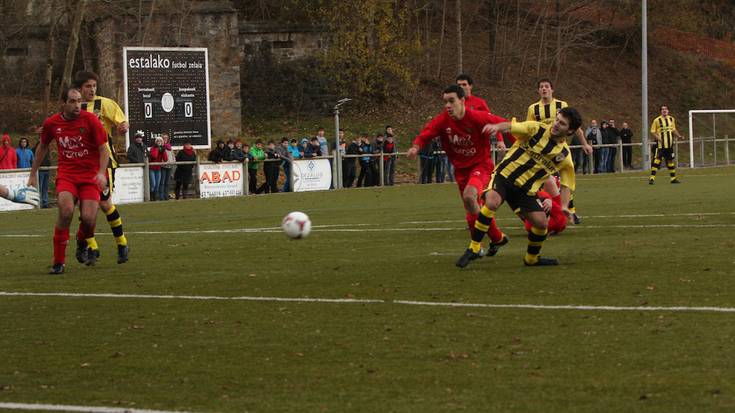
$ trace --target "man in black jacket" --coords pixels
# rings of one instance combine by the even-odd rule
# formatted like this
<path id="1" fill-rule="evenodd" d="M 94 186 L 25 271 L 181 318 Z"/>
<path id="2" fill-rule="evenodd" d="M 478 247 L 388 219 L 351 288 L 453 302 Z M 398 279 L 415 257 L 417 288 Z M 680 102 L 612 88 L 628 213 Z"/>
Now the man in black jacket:
<path id="1" fill-rule="evenodd" d="M 133 142 L 127 150 L 127 157 L 128 163 L 144 163 L 148 155 L 148 151 L 147 147 L 143 143 L 143 132 L 139 132 L 134 135 Z"/>
<path id="2" fill-rule="evenodd" d="M 624 122 L 620 131 L 620 135 L 621 141 L 624 145 L 632 143 L 633 132 L 629 127 L 627 123 Z M 623 146 L 623 164 L 625 168 L 632 168 L 632 146 Z"/>
<path id="3" fill-rule="evenodd" d="M 609 119 L 609 126 L 607 131 L 609 143 L 617 145 L 619 143 L 620 135 L 619 130 L 616 128 L 614 119 Z M 608 153 L 608 159 L 607 164 L 608 168 L 606 172 L 614 173 L 616 161 L 617 147 L 610 147 Z"/>

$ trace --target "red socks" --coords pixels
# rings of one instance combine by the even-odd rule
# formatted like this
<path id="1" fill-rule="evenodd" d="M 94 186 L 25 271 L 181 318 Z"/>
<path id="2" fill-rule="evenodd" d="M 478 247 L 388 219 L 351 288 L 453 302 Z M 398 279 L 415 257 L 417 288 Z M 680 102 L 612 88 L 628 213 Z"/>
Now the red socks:
<path id="1" fill-rule="evenodd" d="M 53 245 L 54 259 L 54 264 L 65 264 L 65 253 L 69 238 L 69 229 L 61 229 L 54 227 Z"/>

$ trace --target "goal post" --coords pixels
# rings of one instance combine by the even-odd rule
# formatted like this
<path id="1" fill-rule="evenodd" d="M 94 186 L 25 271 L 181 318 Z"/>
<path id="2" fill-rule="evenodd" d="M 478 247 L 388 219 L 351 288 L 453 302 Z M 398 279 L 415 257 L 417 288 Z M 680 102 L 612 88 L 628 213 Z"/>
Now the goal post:
<path id="1" fill-rule="evenodd" d="M 708 109 L 704 110 L 689 110 L 688 121 L 689 143 L 688 147 L 690 168 L 722 164 L 729 165 L 731 155 L 735 155 L 731 149 L 735 139 L 735 109 Z M 722 150 L 718 151 L 718 146 L 722 146 Z"/>

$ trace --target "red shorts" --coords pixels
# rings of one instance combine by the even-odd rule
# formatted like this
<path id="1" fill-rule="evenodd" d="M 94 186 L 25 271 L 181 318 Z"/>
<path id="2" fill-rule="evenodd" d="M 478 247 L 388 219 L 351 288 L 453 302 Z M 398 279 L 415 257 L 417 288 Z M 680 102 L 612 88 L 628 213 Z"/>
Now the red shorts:
<path id="1" fill-rule="evenodd" d="M 89 200 L 100 201 L 100 191 L 98 187 L 95 183 L 83 182 L 77 182 L 62 178 L 57 178 L 56 183 L 56 193 L 67 192 L 71 193 L 76 198 L 80 200 Z"/>
<path id="2" fill-rule="evenodd" d="M 459 187 L 460 193 L 462 194 L 467 186 L 471 186 L 477 189 L 478 197 L 488 186 L 494 167 L 493 162 L 488 162 L 486 163 L 480 163 L 467 168 L 455 169 L 455 179 Z"/>

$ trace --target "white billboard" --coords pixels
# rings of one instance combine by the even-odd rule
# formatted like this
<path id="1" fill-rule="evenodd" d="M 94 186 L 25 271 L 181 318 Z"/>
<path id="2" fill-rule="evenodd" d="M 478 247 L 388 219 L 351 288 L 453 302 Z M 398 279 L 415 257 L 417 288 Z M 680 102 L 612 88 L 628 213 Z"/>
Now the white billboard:
<path id="1" fill-rule="evenodd" d="M 328 159 L 305 159 L 303 160 L 294 160 L 292 163 L 292 182 L 294 192 L 314 191 L 321 190 L 329 190 L 332 180 L 332 172 L 330 163 Z"/>
<path id="2" fill-rule="evenodd" d="M 115 170 L 115 183 L 112 195 L 112 200 L 114 204 L 127 204 L 144 202 L 145 198 L 145 179 L 150 179 L 144 175 L 144 167 L 120 167 Z"/>

